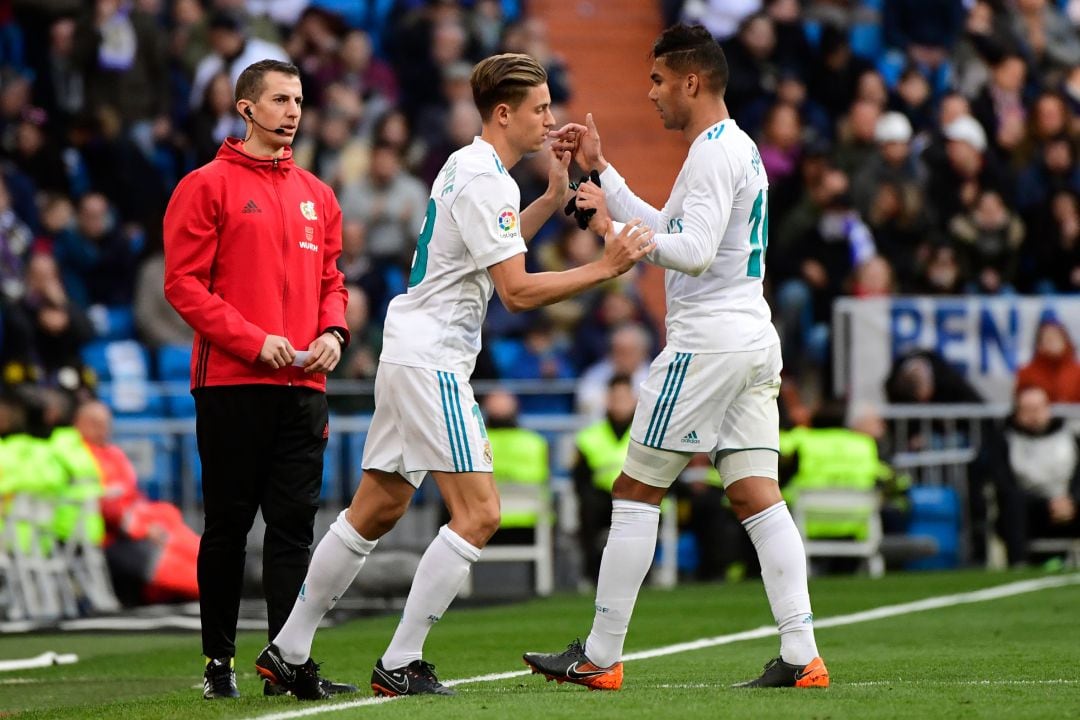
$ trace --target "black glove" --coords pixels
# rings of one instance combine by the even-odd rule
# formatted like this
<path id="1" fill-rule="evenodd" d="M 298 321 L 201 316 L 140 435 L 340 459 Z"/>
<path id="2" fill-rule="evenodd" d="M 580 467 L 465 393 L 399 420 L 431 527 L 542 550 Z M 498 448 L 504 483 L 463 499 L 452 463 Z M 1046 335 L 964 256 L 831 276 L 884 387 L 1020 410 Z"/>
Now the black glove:
<path id="1" fill-rule="evenodd" d="M 596 213 L 596 209 L 579 209 L 576 204 L 576 195 L 570 199 L 563 211 L 568 216 L 573 215 L 579 228 L 583 230 L 588 229 L 589 222 Z M 589 175 L 581 178 L 577 183 L 571 182 L 569 186 L 571 189 L 576 191 L 578 187 L 590 181 L 598 187 L 602 186 L 601 185 L 599 174 L 595 169 Z"/>

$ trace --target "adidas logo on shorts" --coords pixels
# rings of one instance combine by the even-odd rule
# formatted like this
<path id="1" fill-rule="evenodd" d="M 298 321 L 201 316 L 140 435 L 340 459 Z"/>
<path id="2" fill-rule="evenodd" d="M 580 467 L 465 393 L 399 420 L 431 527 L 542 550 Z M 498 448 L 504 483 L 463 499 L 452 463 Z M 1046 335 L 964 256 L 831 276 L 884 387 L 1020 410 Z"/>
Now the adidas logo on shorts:
<path id="1" fill-rule="evenodd" d="M 700 442 L 696 431 L 692 431 L 682 437 L 681 442 L 685 444 L 700 444 Z"/>

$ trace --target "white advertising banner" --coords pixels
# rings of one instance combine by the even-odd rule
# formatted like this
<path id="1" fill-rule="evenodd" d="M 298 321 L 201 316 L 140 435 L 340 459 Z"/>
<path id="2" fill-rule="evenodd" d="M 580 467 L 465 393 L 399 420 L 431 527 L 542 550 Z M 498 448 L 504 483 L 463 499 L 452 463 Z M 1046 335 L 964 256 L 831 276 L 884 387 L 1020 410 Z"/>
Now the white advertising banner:
<path id="1" fill-rule="evenodd" d="M 851 408 L 867 405 L 879 406 L 885 403 L 884 383 L 896 358 L 912 350 L 927 349 L 937 352 L 963 375 L 989 402 L 1010 402 L 1016 370 L 1027 363 L 1032 355 L 1036 329 L 1045 317 L 1056 319 L 1066 327 L 1074 343 L 1080 342 L 1080 297 L 1069 296 L 977 297 L 904 297 L 861 299 L 845 298 L 834 304 L 833 327 L 834 379 L 837 394 L 846 394 Z"/>

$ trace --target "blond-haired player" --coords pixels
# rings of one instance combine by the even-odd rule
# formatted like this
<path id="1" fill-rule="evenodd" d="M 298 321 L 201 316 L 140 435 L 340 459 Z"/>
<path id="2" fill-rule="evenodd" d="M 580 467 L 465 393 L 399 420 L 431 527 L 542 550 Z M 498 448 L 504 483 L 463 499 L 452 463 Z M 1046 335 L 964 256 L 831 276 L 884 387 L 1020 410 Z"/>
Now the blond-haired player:
<path id="1" fill-rule="evenodd" d="M 309 653 L 318 623 L 350 585 L 380 537 L 390 530 L 406 511 L 416 489 L 430 471 L 452 517 L 421 557 L 398 629 L 373 671 L 371 686 L 380 695 L 454 694 L 437 680 L 433 666 L 422 658 L 427 633 L 453 600 L 500 521 L 500 502 L 492 474 L 490 445 L 469 382 L 481 340 L 481 327 L 493 290 L 511 311 L 524 311 L 559 301 L 627 271 L 652 248 L 652 232 L 629 224 L 616 235 L 602 218 L 593 227 L 606 232 L 604 255 L 599 260 L 564 272 L 526 273 L 525 242 L 564 200 L 570 153 L 553 151 L 547 194 L 521 212 L 519 189 L 507 171 L 526 154 L 541 150 L 554 123 L 545 71 L 531 56 L 506 53 L 481 61 L 470 75 L 474 99 L 483 121 L 482 135 L 450 156 L 433 184 L 406 291 L 390 302 L 384 328 L 384 345 L 375 383 L 376 408 L 365 445 L 362 479 L 348 510 L 343 510 L 315 550 L 305 582 L 283 629 L 255 661 L 259 673 L 288 688 L 299 700 L 325 697 Z"/>

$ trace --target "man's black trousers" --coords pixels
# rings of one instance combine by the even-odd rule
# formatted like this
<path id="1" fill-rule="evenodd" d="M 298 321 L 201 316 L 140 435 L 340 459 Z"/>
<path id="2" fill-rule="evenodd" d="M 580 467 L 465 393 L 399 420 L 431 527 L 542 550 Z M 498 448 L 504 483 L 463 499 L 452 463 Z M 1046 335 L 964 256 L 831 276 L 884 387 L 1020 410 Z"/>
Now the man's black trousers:
<path id="1" fill-rule="evenodd" d="M 287 619 L 306 574 L 313 537 L 313 524 L 319 501 L 328 418 L 326 395 L 313 389 L 270 385 L 239 385 L 195 389 L 197 443 L 201 461 L 205 527 L 199 549 L 198 564 L 203 654 L 210 658 L 233 657 L 239 608 L 244 578 L 246 540 L 257 510 L 261 508 L 266 527 L 264 539 L 262 580 L 267 607 L 270 639 L 274 638 Z"/>

